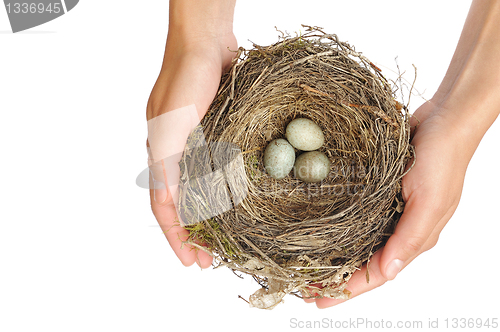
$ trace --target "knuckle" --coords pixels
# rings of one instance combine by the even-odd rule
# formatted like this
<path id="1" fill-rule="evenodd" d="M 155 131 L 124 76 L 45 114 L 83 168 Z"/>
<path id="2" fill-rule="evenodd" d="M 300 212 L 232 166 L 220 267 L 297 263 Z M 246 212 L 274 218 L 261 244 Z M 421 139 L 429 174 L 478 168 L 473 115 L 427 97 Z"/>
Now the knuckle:
<path id="1" fill-rule="evenodd" d="M 437 245 L 439 237 L 433 237 L 435 238 L 430 238 L 427 242 L 425 246 L 423 251 L 427 251 L 433 248 Z"/>
<path id="2" fill-rule="evenodd" d="M 425 244 L 425 240 L 420 237 L 412 237 L 407 240 L 404 246 L 404 250 L 406 254 L 410 257 L 414 255 L 420 251 L 424 245 Z"/>

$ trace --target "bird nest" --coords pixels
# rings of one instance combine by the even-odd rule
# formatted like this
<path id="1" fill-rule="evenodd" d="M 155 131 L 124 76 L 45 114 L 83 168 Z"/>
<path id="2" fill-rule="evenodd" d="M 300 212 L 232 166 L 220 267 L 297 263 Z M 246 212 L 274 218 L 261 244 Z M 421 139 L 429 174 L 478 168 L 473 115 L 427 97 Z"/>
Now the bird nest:
<path id="1" fill-rule="evenodd" d="M 214 257 L 214 267 L 225 266 L 234 271 L 251 275 L 262 287 L 248 299 L 253 307 L 270 309 L 277 305 L 287 293 L 308 298 L 328 297 L 344 299 L 350 297 L 346 285 L 352 274 L 382 246 L 393 232 L 404 208 L 401 183 L 408 161 L 415 155 L 410 140 L 409 112 L 395 97 L 395 89 L 382 75 L 380 69 L 346 43 L 339 41 L 336 35 L 324 33 L 320 28 L 305 26 L 306 33 L 296 37 L 283 34 L 275 44 L 264 47 L 256 45 L 250 50 L 240 48 L 230 70 L 223 76 L 218 93 L 201 124 L 202 130 L 194 131 L 188 141 L 188 146 L 199 148 L 186 150 L 181 163 L 181 173 L 179 210 L 185 223 L 190 235 L 186 242 Z M 295 118 L 307 118 L 315 122 L 323 131 L 325 142 L 319 150 L 330 159 L 329 175 L 319 183 L 304 183 L 291 173 L 283 179 L 276 180 L 267 174 L 263 161 L 264 150 L 270 141 L 284 137 L 287 124 Z M 207 173 L 211 175 L 205 186 L 199 182 Z M 199 206 L 212 210 L 204 218 Z M 209 165 L 208 169 L 200 170 L 200 164 Z M 206 142 L 200 145 L 200 137 Z"/>

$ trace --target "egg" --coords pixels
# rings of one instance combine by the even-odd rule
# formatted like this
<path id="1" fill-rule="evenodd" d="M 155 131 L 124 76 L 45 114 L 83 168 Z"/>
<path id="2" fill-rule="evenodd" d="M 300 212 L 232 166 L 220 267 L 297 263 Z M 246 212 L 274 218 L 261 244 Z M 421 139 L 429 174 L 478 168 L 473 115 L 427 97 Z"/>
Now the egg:
<path id="1" fill-rule="evenodd" d="M 308 119 L 304 118 L 296 118 L 290 122 L 286 128 L 286 137 L 292 146 L 299 150 L 306 151 L 312 151 L 317 149 L 321 147 L 324 143 L 324 136 L 322 131 L 320 127 L 314 122 Z"/>
<path id="2" fill-rule="evenodd" d="M 285 178 L 289 174 L 292 169 L 294 165 L 295 159 L 295 152 L 293 148 L 286 140 L 282 139 L 275 139 L 269 143 L 264 153 L 264 165 L 268 174 L 275 179 L 279 180 Z"/>
<path id="3" fill-rule="evenodd" d="M 295 178 L 296 177 L 305 182 L 311 183 L 314 182 L 319 182 L 326 178 L 329 172 L 330 168 L 330 162 L 328 158 L 324 153 L 317 151 L 312 151 L 303 153 L 297 158 L 294 167 Z"/>

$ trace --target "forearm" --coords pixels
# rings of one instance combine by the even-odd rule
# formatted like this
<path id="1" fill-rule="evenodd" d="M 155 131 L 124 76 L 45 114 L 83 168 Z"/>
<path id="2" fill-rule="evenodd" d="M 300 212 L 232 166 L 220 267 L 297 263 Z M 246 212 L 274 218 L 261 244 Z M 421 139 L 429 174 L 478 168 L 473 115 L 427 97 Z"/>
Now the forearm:
<path id="1" fill-rule="evenodd" d="M 484 134 L 495 120 L 500 112 L 500 1 L 494 0 L 475 0 L 472 4 L 457 47 L 445 77 L 432 101 L 452 125 L 461 130 L 461 135 L 466 137 L 470 143 L 469 153 L 471 157 Z"/>
<path id="2" fill-rule="evenodd" d="M 234 11 L 236 0 L 171 0 L 169 7 L 169 30 L 168 39 L 175 39 L 181 38 L 186 42 L 195 47 L 197 43 L 201 43 L 220 38 L 232 33 Z"/>
<path id="3" fill-rule="evenodd" d="M 229 67 L 235 54 L 234 50 L 238 48 L 232 25 L 235 5 L 235 0 L 170 0 L 169 13 L 169 26 L 166 47 L 160 74 L 156 82 L 148 103 L 147 114 L 148 120 L 163 113 L 194 104 L 201 118 L 203 117 L 217 91 L 218 86 L 222 72 Z M 193 84 L 193 82 L 202 83 L 204 84 Z"/>

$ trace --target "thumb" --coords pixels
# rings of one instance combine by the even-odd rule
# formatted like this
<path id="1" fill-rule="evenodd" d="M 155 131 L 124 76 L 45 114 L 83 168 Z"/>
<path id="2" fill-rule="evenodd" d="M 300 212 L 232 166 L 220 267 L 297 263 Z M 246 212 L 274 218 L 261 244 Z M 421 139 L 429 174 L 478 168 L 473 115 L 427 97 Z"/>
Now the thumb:
<path id="1" fill-rule="evenodd" d="M 406 204 L 404 212 L 396 228 L 394 233 L 389 239 L 384 248 L 380 263 L 380 269 L 385 278 L 389 280 L 394 279 L 404 266 L 421 253 L 432 248 L 437 240 L 431 237 L 437 225 L 445 214 L 439 201 L 438 196 L 420 192 L 413 193 Z"/>
<path id="2" fill-rule="evenodd" d="M 200 120 L 195 104 L 170 111 L 169 111 L 148 120 L 148 153 L 149 159 L 148 163 L 151 175 L 155 202 L 159 204 L 164 204 L 174 197 L 180 174 L 178 163 L 183 153 L 186 143 L 188 137 L 194 128 L 198 126 Z"/>
<path id="3" fill-rule="evenodd" d="M 156 161 L 155 163 L 150 150 L 149 143 L 147 148 L 148 156 L 148 164 L 150 176 L 152 182 L 150 188 L 153 189 L 153 198 L 156 203 L 161 205 L 165 203 L 171 199 L 170 191 L 168 189 L 168 185 L 164 160 Z"/>

